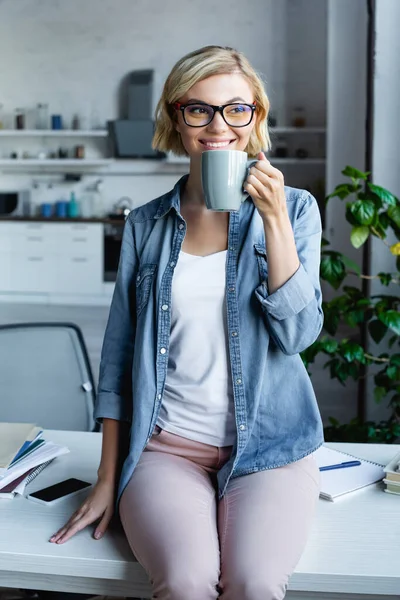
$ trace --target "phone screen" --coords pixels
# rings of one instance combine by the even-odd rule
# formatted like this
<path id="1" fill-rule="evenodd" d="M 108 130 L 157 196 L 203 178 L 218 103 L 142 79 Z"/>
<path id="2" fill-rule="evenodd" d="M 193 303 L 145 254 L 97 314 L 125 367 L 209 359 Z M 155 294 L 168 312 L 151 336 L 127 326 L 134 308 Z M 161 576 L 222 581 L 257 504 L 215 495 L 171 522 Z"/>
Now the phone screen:
<path id="1" fill-rule="evenodd" d="M 31 497 L 36 498 L 45 502 L 50 502 L 56 499 L 66 496 L 70 494 L 78 491 L 90 486 L 91 484 L 87 482 L 73 478 L 71 478 L 48 487 L 30 494 Z"/>

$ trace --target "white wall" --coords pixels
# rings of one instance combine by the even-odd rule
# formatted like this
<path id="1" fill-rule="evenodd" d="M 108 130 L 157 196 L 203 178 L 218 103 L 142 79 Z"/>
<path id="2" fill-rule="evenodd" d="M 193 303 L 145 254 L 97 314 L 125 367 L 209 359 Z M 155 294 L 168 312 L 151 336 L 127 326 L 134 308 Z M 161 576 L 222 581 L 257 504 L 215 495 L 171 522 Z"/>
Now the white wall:
<path id="1" fill-rule="evenodd" d="M 377 0 L 376 9 L 376 43 L 375 66 L 375 81 L 374 92 L 375 96 L 374 117 L 373 182 L 386 188 L 400 198 L 400 163 L 398 142 L 400 138 L 400 41 L 398 33 L 398 24 L 400 20 L 400 3 L 396 0 Z M 371 273 L 395 271 L 395 260 L 386 247 L 378 240 L 374 239 L 372 243 Z M 386 417 L 385 404 L 377 406 L 370 392 L 368 399 L 368 416 L 372 419 Z M 392 284 L 389 288 L 381 286 L 378 282 L 372 282 L 371 293 L 376 294 L 399 294 L 398 285 Z M 383 343 L 378 349 L 375 344 L 371 342 L 371 351 L 377 355 L 386 350 Z M 391 244 L 396 241 L 393 236 L 386 241 Z"/>
<path id="2" fill-rule="evenodd" d="M 306 106 L 307 126 L 320 126 L 326 124 L 326 71 L 327 49 L 327 0 L 288 0 L 287 11 L 287 78 L 286 101 L 287 121 L 290 122 L 293 108 L 297 106 Z"/>
<path id="3" fill-rule="evenodd" d="M 327 141 L 327 190 L 329 194 L 338 184 L 349 180 L 340 174 L 347 164 L 364 171 L 365 149 L 366 68 L 367 21 L 366 0 L 328 0 L 328 39 L 327 126 L 328 130 Z M 333 248 L 341 251 L 354 260 L 359 260 L 359 253 L 350 244 L 350 227 L 345 220 L 345 204 L 338 199 L 331 199 L 327 206 L 327 236 Z M 325 298 L 332 294 L 326 289 Z"/>
<path id="4" fill-rule="evenodd" d="M 260 0 L 231 0 L 228 5 L 210 0 L 177 2 L 171 0 L 69 0 L 1 0 L 0 5 L 0 101 L 9 113 L 16 107 L 31 109 L 39 102 L 49 102 L 51 113 L 61 113 L 68 126 L 75 111 L 90 125 L 93 120 L 101 123 L 118 116 L 118 88 L 123 77 L 133 69 L 155 69 L 154 108 L 166 76 L 175 62 L 185 53 L 207 44 L 231 45 L 243 51 L 263 77 L 273 106 L 280 115 L 286 114 L 286 102 L 305 103 L 312 122 L 321 122 L 325 104 L 325 88 L 322 71 L 312 68 L 312 84 L 307 66 L 312 55 L 317 62 L 324 53 L 325 40 L 318 20 L 323 11 L 317 5 L 325 5 L 326 1 Z M 179 177 L 180 168 L 168 176 L 106 177 L 106 197 L 109 208 L 122 195 L 129 195 L 137 206 L 170 188 Z M 292 74 L 287 68 L 288 36 L 292 55 L 296 53 L 296 28 L 288 28 L 287 15 L 289 1 L 289 12 L 301 5 L 302 35 L 297 55 L 298 76 L 291 82 Z M 29 186 L 33 178 L 0 174 L 0 187 Z M 302 45 L 307 37 L 314 31 L 315 43 L 310 54 L 310 48 Z M 69 189 L 65 185 L 54 192 L 60 196 L 68 195 Z M 74 186 L 78 192 L 94 178 L 86 178 L 83 184 Z M 5 150 L 8 154 L 13 149 L 9 144 Z M 312 94 L 303 93 L 311 88 Z"/>

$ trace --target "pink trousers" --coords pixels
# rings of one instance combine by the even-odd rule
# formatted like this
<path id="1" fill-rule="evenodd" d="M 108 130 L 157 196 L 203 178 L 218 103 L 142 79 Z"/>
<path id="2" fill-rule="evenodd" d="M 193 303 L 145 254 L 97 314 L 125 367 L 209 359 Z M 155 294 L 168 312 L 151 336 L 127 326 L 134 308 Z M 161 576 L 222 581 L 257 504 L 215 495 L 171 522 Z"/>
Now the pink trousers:
<path id="1" fill-rule="evenodd" d="M 319 492 L 319 472 L 313 454 L 284 467 L 253 473 L 230 480 L 224 497 L 218 502 L 217 495 L 216 473 L 230 457 L 232 446 L 221 448 L 187 439 L 157 428 L 144 451 L 120 502 L 120 516 L 128 541 L 135 556 L 147 573 L 152 584 L 153 600 L 278 600 L 284 597 L 289 578 L 300 558 L 306 543 Z"/>

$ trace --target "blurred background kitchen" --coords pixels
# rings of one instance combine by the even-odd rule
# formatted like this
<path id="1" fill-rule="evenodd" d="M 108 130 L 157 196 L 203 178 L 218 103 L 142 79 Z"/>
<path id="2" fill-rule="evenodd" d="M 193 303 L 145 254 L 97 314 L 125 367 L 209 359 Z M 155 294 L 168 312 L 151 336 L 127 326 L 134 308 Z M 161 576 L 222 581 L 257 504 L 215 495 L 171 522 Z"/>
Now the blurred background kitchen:
<path id="1" fill-rule="evenodd" d="M 284 174 L 287 185 L 306 188 L 316 196 L 332 243 L 342 242 L 352 257 L 342 212 L 336 206 L 324 213 L 324 195 L 340 182 L 340 172 L 346 164 L 364 168 L 365 130 L 367 3 L 363 0 L 234 0 L 227 3 L 210 0 L 178 2 L 171 0 L 0 0 L 0 323 L 54 320 L 72 321 L 82 327 L 97 380 L 100 349 L 117 270 L 124 219 L 130 210 L 171 189 L 188 167 L 187 160 L 154 152 L 151 148 L 154 110 L 169 69 L 183 54 L 207 44 L 230 45 L 244 52 L 264 79 L 271 102 L 270 125 L 273 145 L 269 158 Z M 329 414 L 345 421 L 354 414 L 356 398 L 350 382 L 344 391 L 321 372 L 313 377 L 324 418 Z M 380 30 L 390 27 L 391 15 L 381 12 Z M 379 0 L 382 7 L 396 9 L 394 0 Z M 337 403 L 338 389 L 349 401 Z"/>

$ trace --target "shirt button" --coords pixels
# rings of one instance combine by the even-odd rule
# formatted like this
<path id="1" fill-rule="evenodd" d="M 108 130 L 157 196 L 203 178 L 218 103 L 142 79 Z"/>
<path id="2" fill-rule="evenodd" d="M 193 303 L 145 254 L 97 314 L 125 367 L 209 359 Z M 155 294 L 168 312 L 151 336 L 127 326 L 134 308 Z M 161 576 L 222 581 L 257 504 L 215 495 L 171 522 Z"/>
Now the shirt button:
<path id="1" fill-rule="evenodd" d="M 246 428 L 247 427 L 243 424 L 242 423 L 239 427 L 240 430 L 245 430 Z"/>
<path id="2" fill-rule="evenodd" d="M 232 252 L 233 251 L 236 249 L 234 246 L 230 246 L 229 248 Z"/>
<path id="3" fill-rule="evenodd" d="M 166 349 L 165 348 L 161 348 L 160 351 L 160 353 L 164 355 L 166 353 Z"/>
<path id="4" fill-rule="evenodd" d="M 158 394 L 158 398 L 159 400 L 163 397 L 162 396 L 161 394 Z"/>
<path id="5" fill-rule="evenodd" d="M 181 222 L 181 224 L 179 224 L 178 228 L 180 229 L 178 230 L 182 230 L 184 227 L 184 226 Z"/>
<path id="6" fill-rule="evenodd" d="M 167 308 L 169 308 L 167 304 L 163 304 L 165 305 L 162 305 L 162 310 L 165 311 L 169 309 Z"/>
<path id="7" fill-rule="evenodd" d="M 242 382 L 242 381 L 239 377 L 236 381 L 237 384 L 241 384 Z"/>
<path id="8" fill-rule="evenodd" d="M 236 337 L 238 335 L 236 331 L 232 332 L 232 337 Z"/>
<path id="9" fill-rule="evenodd" d="M 175 266 L 175 262 L 173 261 L 171 261 L 170 264 L 171 267 L 174 267 Z"/>
<path id="10" fill-rule="evenodd" d="M 234 286 L 230 286 L 232 287 L 229 287 L 229 292 L 234 292 L 235 291 L 235 287 Z"/>
<path id="11" fill-rule="evenodd" d="M 136 278 L 137 282 L 138 281 L 140 280 L 140 276 L 138 275 Z"/>

